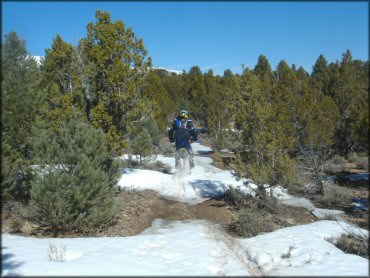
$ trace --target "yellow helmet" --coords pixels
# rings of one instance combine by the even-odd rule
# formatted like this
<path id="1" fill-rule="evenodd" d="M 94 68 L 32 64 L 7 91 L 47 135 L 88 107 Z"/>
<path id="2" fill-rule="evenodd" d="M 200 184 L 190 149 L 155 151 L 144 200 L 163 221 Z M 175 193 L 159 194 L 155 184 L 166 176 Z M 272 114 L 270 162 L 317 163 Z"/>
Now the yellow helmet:
<path id="1" fill-rule="evenodd" d="M 189 117 L 188 112 L 185 110 L 181 110 L 178 115 L 179 118 L 183 118 L 188 119 Z"/>

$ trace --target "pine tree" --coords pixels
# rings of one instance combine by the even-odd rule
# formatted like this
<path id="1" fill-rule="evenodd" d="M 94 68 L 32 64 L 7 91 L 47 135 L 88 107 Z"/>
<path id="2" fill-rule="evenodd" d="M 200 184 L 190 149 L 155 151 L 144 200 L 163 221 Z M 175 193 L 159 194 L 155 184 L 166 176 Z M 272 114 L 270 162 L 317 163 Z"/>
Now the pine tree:
<path id="1" fill-rule="evenodd" d="M 1 188 L 1 193 L 4 200 L 14 198 L 17 200 L 28 201 L 30 189 L 30 181 L 32 177 L 31 160 L 31 152 L 30 131 L 37 114 L 39 103 L 39 93 L 40 71 L 36 62 L 30 56 L 26 48 L 26 42 L 20 38 L 14 31 L 5 36 L 5 45 L 2 46 L 2 68 L 1 72 L 2 78 L 2 104 L 1 111 L 2 119 L 1 123 L 2 147 Z"/>
<path id="2" fill-rule="evenodd" d="M 118 166 L 109 156 L 107 142 L 103 132 L 94 128 L 89 124 L 81 121 L 81 116 L 73 113 L 70 120 L 64 123 L 58 131 L 47 129 L 40 131 L 34 139 L 35 155 L 39 166 L 37 175 L 32 185 L 31 197 L 36 206 L 36 217 L 40 224 L 50 229 L 55 234 L 68 231 L 88 231 L 98 228 L 107 223 L 114 217 L 117 207 L 114 197 Z"/>

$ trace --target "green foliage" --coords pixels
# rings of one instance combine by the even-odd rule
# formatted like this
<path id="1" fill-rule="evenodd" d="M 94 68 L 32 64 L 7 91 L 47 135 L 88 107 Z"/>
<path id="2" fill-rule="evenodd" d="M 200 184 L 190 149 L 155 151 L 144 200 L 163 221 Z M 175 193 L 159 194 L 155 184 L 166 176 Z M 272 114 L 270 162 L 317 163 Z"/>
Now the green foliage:
<path id="1" fill-rule="evenodd" d="M 115 214 L 117 206 L 114 196 L 118 168 L 117 163 L 109 157 L 107 142 L 103 132 L 95 129 L 89 124 L 80 121 L 81 116 L 73 114 L 70 120 L 62 125 L 58 131 L 48 130 L 40 131 L 34 141 L 37 161 L 39 166 L 37 176 L 32 185 L 31 197 L 37 207 L 36 213 L 38 222 L 49 228 L 55 233 L 70 231 L 89 231 L 109 222 Z"/>
<path id="2" fill-rule="evenodd" d="M 232 95 L 235 90 L 235 81 L 231 71 L 226 73 L 226 77 L 223 79 L 215 77 L 212 72 L 208 72 L 205 77 L 206 92 L 204 92 L 205 98 L 206 108 L 204 112 L 204 123 L 211 137 L 212 147 L 218 151 L 226 147 L 228 142 L 227 135 L 233 115 L 232 99 Z"/>
<path id="3" fill-rule="evenodd" d="M 340 65 L 336 67 L 336 78 L 332 81 L 333 85 L 330 94 L 337 105 L 340 113 L 340 118 L 337 125 L 335 141 L 338 150 L 343 154 L 347 154 L 353 150 L 358 150 L 363 151 L 368 150 L 368 142 L 367 137 L 369 133 L 368 100 L 369 81 L 368 70 L 368 63 L 364 63 L 360 61 L 354 60 L 353 61 L 351 52 L 348 50 L 343 55 Z"/>
<path id="4" fill-rule="evenodd" d="M 168 123 L 173 119 L 173 115 L 178 111 L 174 109 L 175 105 L 175 100 L 170 95 L 166 89 L 162 81 L 158 75 L 157 71 L 151 70 L 146 79 L 146 85 L 143 90 L 143 95 L 145 96 L 155 104 L 155 108 L 154 117 L 161 131 L 165 131 Z"/>
<path id="5" fill-rule="evenodd" d="M 146 99 L 142 97 L 141 89 L 146 75 L 151 64 L 151 58 L 146 58 L 147 52 L 144 46 L 142 39 L 138 39 L 131 28 L 126 29 L 123 21 L 112 22 L 111 17 L 109 12 L 96 11 L 96 23 L 89 23 L 87 27 L 88 33 L 87 38 L 80 41 L 79 48 L 85 53 L 86 57 L 91 63 L 95 65 L 95 70 L 91 78 L 94 95 L 91 101 L 91 114 L 92 122 L 96 128 L 102 128 L 107 135 L 110 150 L 114 152 L 120 152 L 122 148 L 127 146 L 127 142 L 135 121 L 145 118 L 152 113 L 152 108 Z"/>
<path id="6" fill-rule="evenodd" d="M 96 23 L 89 23 L 87 27 L 88 32 L 87 37 L 80 40 L 79 45 L 75 47 L 63 41 L 59 34 L 53 41 L 52 48 L 47 50 L 43 71 L 44 75 L 43 84 L 47 95 L 42 106 L 43 117 L 54 130 L 58 130 L 62 123 L 69 120 L 73 110 L 81 112 L 82 119 L 91 122 L 95 127 L 103 130 L 108 141 L 110 152 L 116 154 L 121 153 L 124 147 L 128 147 L 128 142 L 130 135 L 134 128 L 134 122 L 148 118 L 154 111 L 153 105 L 144 96 L 142 91 L 146 75 L 151 64 L 151 59 L 146 57 L 147 53 L 142 40 L 136 37 L 131 28 L 126 29 L 123 21 L 112 22 L 109 12 L 96 11 Z"/>
<path id="7" fill-rule="evenodd" d="M 29 198 L 30 182 L 32 178 L 31 167 L 31 152 L 30 131 L 37 115 L 39 100 L 39 90 L 40 72 L 36 63 L 29 55 L 24 40 L 20 39 L 16 33 L 12 32 L 5 36 L 5 45 L 2 46 L 2 68 L 1 72 L 2 78 L 2 104 L 1 108 L 2 124 L 1 128 L 2 144 L 1 187 L 1 192 L 3 200 L 14 199 L 27 202 Z"/>
<path id="8" fill-rule="evenodd" d="M 154 154 L 154 148 L 159 146 L 159 142 L 161 137 L 158 126 L 156 122 L 153 118 L 148 118 L 150 119 L 140 122 L 136 123 L 135 128 L 132 134 L 132 138 L 130 140 L 130 144 L 133 154 L 138 155 L 140 160 L 139 163 L 141 164 L 144 162 Z"/>
<path id="9" fill-rule="evenodd" d="M 291 115 L 288 106 L 287 95 L 289 90 L 282 90 L 282 83 L 287 82 L 286 78 L 291 79 L 289 70 L 284 68 L 285 64 L 281 64 L 282 69 L 278 73 L 280 78 L 279 83 L 270 90 L 266 90 L 267 86 L 263 86 L 264 80 L 259 79 L 250 70 L 245 70 L 242 77 L 240 85 L 241 90 L 237 123 L 242 131 L 241 148 L 238 161 L 239 165 L 238 172 L 239 176 L 247 177 L 251 178 L 258 187 L 257 194 L 264 195 L 264 185 L 274 186 L 279 183 L 288 184 L 294 179 L 295 169 L 295 164 L 289 153 L 293 149 L 295 140 L 294 128 L 289 124 Z"/>
<path id="10" fill-rule="evenodd" d="M 139 164 L 141 164 L 145 161 L 147 157 L 151 156 L 153 153 L 153 148 L 151 136 L 146 128 L 141 128 L 143 129 L 138 130 L 134 137 L 132 142 L 131 145 L 132 150 L 134 154 L 139 156 Z"/>
<path id="11" fill-rule="evenodd" d="M 65 42 L 60 35 L 58 35 L 53 41 L 52 48 L 47 50 L 43 68 L 43 83 L 47 97 L 44 100 L 42 107 L 42 115 L 54 130 L 58 130 L 62 123 L 70 119 L 72 112 L 73 108 L 84 106 L 81 103 L 77 104 L 79 90 L 76 89 L 78 82 L 77 73 L 73 68 L 73 64 L 76 59 L 76 53 L 73 46 Z"/>

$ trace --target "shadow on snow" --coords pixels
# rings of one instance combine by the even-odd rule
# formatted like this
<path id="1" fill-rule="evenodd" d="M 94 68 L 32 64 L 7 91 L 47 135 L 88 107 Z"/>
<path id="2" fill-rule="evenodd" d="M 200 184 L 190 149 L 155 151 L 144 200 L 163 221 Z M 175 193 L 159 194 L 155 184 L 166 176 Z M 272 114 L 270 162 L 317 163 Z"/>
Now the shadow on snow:
<path id="1" fill-rule="evenodd" d="M 228 188 L 223 182 L 219 181 L 206 180 L 202 180 L 196 179 L 198 180 L 191 181 L 190 184 L 200 197 L 205 198 L 219 198 L 223 197 L 226 192 Z"/>
<path id="2" fill-rule="evenodd" d="M 4 253 L 4 249 L 8 249 L 6 247 L 2 247 L 2 263 L 1 261 L 2 269 L 2 276 L 4 273 L 4 271 L 13 272 L 24 263 L 22 262 L 17 262 L 11 259 L 15 256 L 14 255 L 10 253 Z"/>

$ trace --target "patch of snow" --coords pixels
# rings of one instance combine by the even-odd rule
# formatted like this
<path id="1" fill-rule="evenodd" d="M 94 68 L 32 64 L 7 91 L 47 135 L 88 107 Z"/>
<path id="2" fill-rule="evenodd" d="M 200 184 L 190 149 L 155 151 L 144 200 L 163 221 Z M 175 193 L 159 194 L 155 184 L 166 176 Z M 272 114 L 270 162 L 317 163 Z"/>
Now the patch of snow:
<path id="1" fill-rule="evenodd" d="M 338 217 L 343 214 L 344 214 L 344 212 L 339 210 L 324 209 L 320 208 L 314 208 L 316 209 L 312 210 L 312 214 L 317 217 L 317 218 L 322 219 L 330 217 L 334 217 L 334 218 Z"/>
<path id="2" fill-rule="evenodd" d="M 283 204 L 295 207 L 302 207 L 307 209 L 308 210 L 313 210 L 316 208 L 315 207 L 311 201 L 307 199 L 293 196 L 287 193 L 287 190 L 283 188 L 280 186 L 276 186 L 273 190 L 273 195 L 279 199 Z"/>
<path id="3" fill-rule="evenodd" d="M 8 275 L 15 272 L 30 276 L 73 276 L 90 275 L 105 276 L 118 275 L 122 276 L 145 275 L 157 276 L 164 275 L 176 276 L 183 275 L 235 275 L 250 276 L 248 272 L 235 255 L 223 242 L 219 242 L 209 236 L 207 222 L 198 220 L 182 222 L 178 221 L 173 222 L 157 219 L 150 228 L 140 235 L 129 237 L 91 238 L 33 238 L 6 234 L 2 236 L 3 255 L 2 257 L 3 275 Z M 67 246 L 66 255 L 68 259 L 64 262 L 54 262 L 49 260 L 47 254 L 49 247 L 49 241 L 56 246 Z"/>
<path id="4" fill-rule="evenodd" d="M 178 172 L 175 166 L 175 158 L 158 155 L 155 159 L 171 167 L 171 175 L 148 170 L 131 169 L 122 169 L 123 173 L 118 183 L 121 188 L 134 188 L 140 190 L 145 190 L 150 189 L 156 191 L 163 196 L 169 199 L 194 204 L 202 202 L 211 198 L 220 197 L 224 195 L 230 186 L 235 187 L 240 187 L 247 194 L 254 194 L 255 185 L 252 183 L 246 187 L 242 185 L 245 180 L 237 180 L 231 171 L 223 170 L 211 165 L 213 161 L 210 157 L 197 156 L 197 154 L 202 154 L 212 152 L 211 148 L 202 145 L 198 143 L 193 143 L 192 146 L 194 154 L 194 161 L 195 167 L 191 169 L 190 173 L 184 175 Z M 122 156 L 123 159 L 127 159 L 127 156 Z"/>
<path id="5" fill-rule="evenodd" d="M 141 234 L 129 237 L 77 238 L 36 238 L 5 234 L 2 235 L 2 275 L 52 276 L 111 275 L 129 276 L 138 275 L 198 276 L 202 275 L 213 276 L 238 275 L 245 276 L 258 275 L 256 269 L 266 276 L 304 276 L 308 274 L 322 276 L 368 276 L 368 260 L 358 256 L 344 253 L 326 239 L 338 237 L 352 227 L 344 222 L 328 221 L 324 220 L 309 224 L 285 228 L 269 233 L 246 239 L 231 239 L 219 232 L 216 225 L 203 220 L 171 221 L 156 219 L 148 229 Z M 50 261 L 48 257 L 49 242 L 58 247 L 66 246 L 65 262 Z M 366 230 L 361 229 L 360 233 L 369 234 Z"/>
<path id="6" fill-rule="evenodd" d="M 245 247 L 249 257 L 252 261 L 258 264 L 264 275 L 275 276 L 305 276 L 309 275 L 326 276 L 368 276 L 368 260 L 359 256 L 344 253 L 334 245 L 325 239 L 338 237 L 342 234 L 346 234 L 346 230 L 352 226 L 344 222 L 340 222 L 323 220 L 314 223 L 285 228 L 269 233 L 246 239 L 239 239 L 240 243 Z M 366 230 L 361 229 L 361 232 L 368 234 Z M 289 256 L 289 249 L 292 250 Z"/>
<path id="7" fill-rule="evenodd" d="M 174 73 L 178 75 L 182 74 L 182 71 L 170 69 L 165 68 L 161 67 L 153 67 L 154 70 L 158 69 L 159 70 L 164 70 L 170 73 Z"/>

